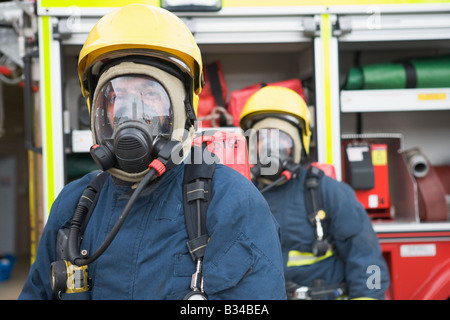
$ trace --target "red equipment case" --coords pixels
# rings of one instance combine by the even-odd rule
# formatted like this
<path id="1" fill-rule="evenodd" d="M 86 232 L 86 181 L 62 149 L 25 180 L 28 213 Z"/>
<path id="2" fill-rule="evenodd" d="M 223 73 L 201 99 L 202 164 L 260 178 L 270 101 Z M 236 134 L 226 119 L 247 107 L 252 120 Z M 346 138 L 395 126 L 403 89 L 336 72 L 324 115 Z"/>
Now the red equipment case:
<path id="1" fill-rule="evenodd" d="M 243 88 L 239 90 L 236 90 L 230 93 L 230 98 L 229 103 L 227 108 L 233 119 L 234 126 L 239 127 L 239 122 L 241 113 L 244 106 L 248 99 L 257 91 L 265 85 L 280 86 L 289 88 L 295 91 L 306 101 L 305 96 L 301 82 L 299 79 L 294 78 L 288 80 L 266 84 L 262 83 L 257 83 Z"/>
<path id="2" fill-rule="evenodd" d="M 206 143 L 208 150 L 216 155 L 220 159 L 220 163 L 224 164 L 234 169 L 250 180 L 251 180 L 246 138 L 237 130 L 231 128 L 228 132 L 225 127 L 220 129 L 213 128 L 198 133 L 194 139 L 193 144 L 200 146 Z"/>

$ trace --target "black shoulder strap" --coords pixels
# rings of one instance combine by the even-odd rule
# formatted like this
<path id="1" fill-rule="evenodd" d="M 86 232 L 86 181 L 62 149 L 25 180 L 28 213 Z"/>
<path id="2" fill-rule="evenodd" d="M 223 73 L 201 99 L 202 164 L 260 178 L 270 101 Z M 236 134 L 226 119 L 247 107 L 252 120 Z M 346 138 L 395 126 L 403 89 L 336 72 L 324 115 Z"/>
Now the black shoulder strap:
<path id="1" fill-rule="evenodd" d="M 203 257 L 209 237 L 206 226 L 206 216 L 209 204 L 212 197 L 212 180 L 215 169 L 216 163 L 208 164 L 203 161 L 203 152 L 209 152 L 206 150 L 196 146 L 191 149 L 191 161 L 185 165 L 183 184 L 183 200 L 185 219 L 189 240 L 187 243 L 188 249 L 194 261 Z M 195 163 L 201 160 L 201 163 Z"/>
<path id="2" fill-rule="evenodd" d="M 318 168 L 312 165 L 310 165 L 307 170 L 306 174 L 305 183 L 305 203 L 309 221 L 315 226 L 315 216 L 319 210 L 325 210 L 323 203 L 323 199 L 321 190 L 320 185 L 324 172 Z M 325 222 L 324 229 L 324 236 L 326 239 L 328 228 Z M 330 219 L 326 218 L 325 220 L 327 221 Z"/>

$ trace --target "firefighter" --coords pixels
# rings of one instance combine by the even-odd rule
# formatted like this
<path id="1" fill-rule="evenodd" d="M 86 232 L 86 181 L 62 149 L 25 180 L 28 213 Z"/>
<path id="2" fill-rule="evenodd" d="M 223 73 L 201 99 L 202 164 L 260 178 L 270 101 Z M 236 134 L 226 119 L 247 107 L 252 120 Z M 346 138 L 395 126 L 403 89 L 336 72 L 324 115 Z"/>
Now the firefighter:
<path id="1" fill-rule="evenodd" d="M 306 160 L 309 154 L 311 133 L 310 128 L 310 113 L 305 101 L 294 91 L 285 87 L 267 86 L 254 93 L 245 104 L 240 117 L 240 125 L 248 137 L 249 156 L 252 167 L 252 179 L 264 195 L 281 229 L 281 240 L 287 292 L 290 299 L 334 299 L 338 297 L 383 299 L 389 283 L 388 272 L 377 238 L 370 221 L 364 209 L 349 186 L 328 176 L 324 176 L 321 171 L 307 165 Z M 313 182 L 305 186 L 305 181 L 308 171 L 315 174 Z M 311 199 L 308 188 L 317 185 L 315 199 Z M 313 200 L 315 208 L 307 211 L 307 202 Z"/>
<path id="2" fill-rule="evenodd" d="M 92 135 L 95 146 L 90 153 L 103 172 L 109 173 L 100 190 L 96 191 L 93 181 L 104 174 L 91 173 L 65 186 L 54 202 L 38 248 L 37 256 L 19 298 L 28 299 L 285 299 L 286 295 L 279 238 L 279 227 L 263 197 L 250 181 L 234 170 L 222 164 L 217 164 L 213 174 L 211 195 L 202 192 L 209 200 L 206 222 L 208 236 L 205 242 L 203 259 L 194 260 L 195 251 L 186 245 L 188 239 L 183 200 L 183 178 L 192 144 L 198 99 L 202 84 L 202 64 L 200 51 L 190 31 L 178 17 L 164 9 L 140 4 L 131 4 L 115 10 L 100 19 L 89 34 L 79 56 L 78 72 L 83 95 L 87 98 L 90 109 Z M 92 205 L 96 204 L 88 220 L 79 219 Z M 60 274 L 67 277 L 67 290 L 61 289 Z M 66 257 L 61 267 L 59 257 Z M 95 193 L 99 197 L 90 196 L 88 191 Z"/>

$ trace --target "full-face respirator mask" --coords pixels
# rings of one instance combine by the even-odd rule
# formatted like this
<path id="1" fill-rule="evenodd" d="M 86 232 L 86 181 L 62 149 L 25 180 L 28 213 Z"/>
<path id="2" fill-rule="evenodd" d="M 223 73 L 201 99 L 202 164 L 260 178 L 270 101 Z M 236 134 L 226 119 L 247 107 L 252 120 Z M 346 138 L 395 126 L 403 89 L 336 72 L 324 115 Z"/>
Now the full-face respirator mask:
<path id="1" fill-rule="evenodd" d="M 298 171 L 301 155 L 302 146 L 297 129 L 289 123 L 280 119 L 270 117 L 255 123 L 249 140 L 249 153 L 251 157 L 250 162 L 254 164 L 251 168 L 252 176 L 253 180 L 259 184 L 272 186 L 282 184 L 290 178 L 285 176 L 294 171 Z"/>
<path id="2" fill-rule="evenodd" d="M 100 168 L 105 171 L 115 166 L 128 173 L 137 173 L 145 170 L 152 159 L 151 153 L 154 140 L 160 134 L 170 137 L 173 114 L 168 96 L 161 84 L 151 78 L 142 76 L 136 77 L 122 76 L 111 80 L 101 88 L 94 105 L 94 132 L 100 144 L 93 148 L 93 156 Z"/>
<path id="3" fill-rule="evenodd" d="M 173 76 L 157 68 L 147 65 L 141 65 L 125 62 L 110 68 L 101 75 L 94 95 L 91 113 L 91 124 L 94 144 L 91 150 L 91 154 L 98 167 L 104 171 L 108 170 L 111 174 L 124 181 L 137 182 L 148 172 L 148 166 L 154 158 L 153 148 L 156 139 L 161 137 L 171 140 L 184 141 L 185 147 L 190 145 L 193 132 L 185 131 L 186 115 L 184 107 L 184 88 L 182 82 Z"/>

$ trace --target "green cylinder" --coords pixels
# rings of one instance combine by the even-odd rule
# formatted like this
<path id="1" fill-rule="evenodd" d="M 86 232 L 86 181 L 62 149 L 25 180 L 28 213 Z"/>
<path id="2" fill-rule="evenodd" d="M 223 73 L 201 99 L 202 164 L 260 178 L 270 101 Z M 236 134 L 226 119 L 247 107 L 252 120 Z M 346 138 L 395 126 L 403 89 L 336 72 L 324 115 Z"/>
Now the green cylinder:
<path id="1" fill-rule="evenodd" d="M 347 80 L 345 88 L 347 90 L 358 90 L 363 89 L 364 81 L 362 69 L 358 67 L 354 67 L 356 68 L 350 68 L 348 73 Z"/>
<path id="2" fill-rule="evenodd" d="M 403 89 L 408 87 L 419 88 L 435 88 L 450 87 L 450 56 L 436 58 L 418 59 L 409 60 L 404 63 L 387 63 L 366 65 L 349 69 L 347 80 L 345 87 L 346 90 L 377 89 Z"/>
<path id="3" fill-rule="evenodd" d="M 406 87 L 406 73 L 403 65 L 395 63 L 387 63 L 385 64 L 369 65 L 362 67 L 364 82 L 363 89 L 400 89 Z"/>
<path id="4" fill-rule="evenodd" d="M 417 88 L 435 88 L 450 87 L 450 55 L 445 57 L 430 59 L 417 59 L 411 60 L 412 65 L 414 65 L 416 71 L 417 77 Z"/>

